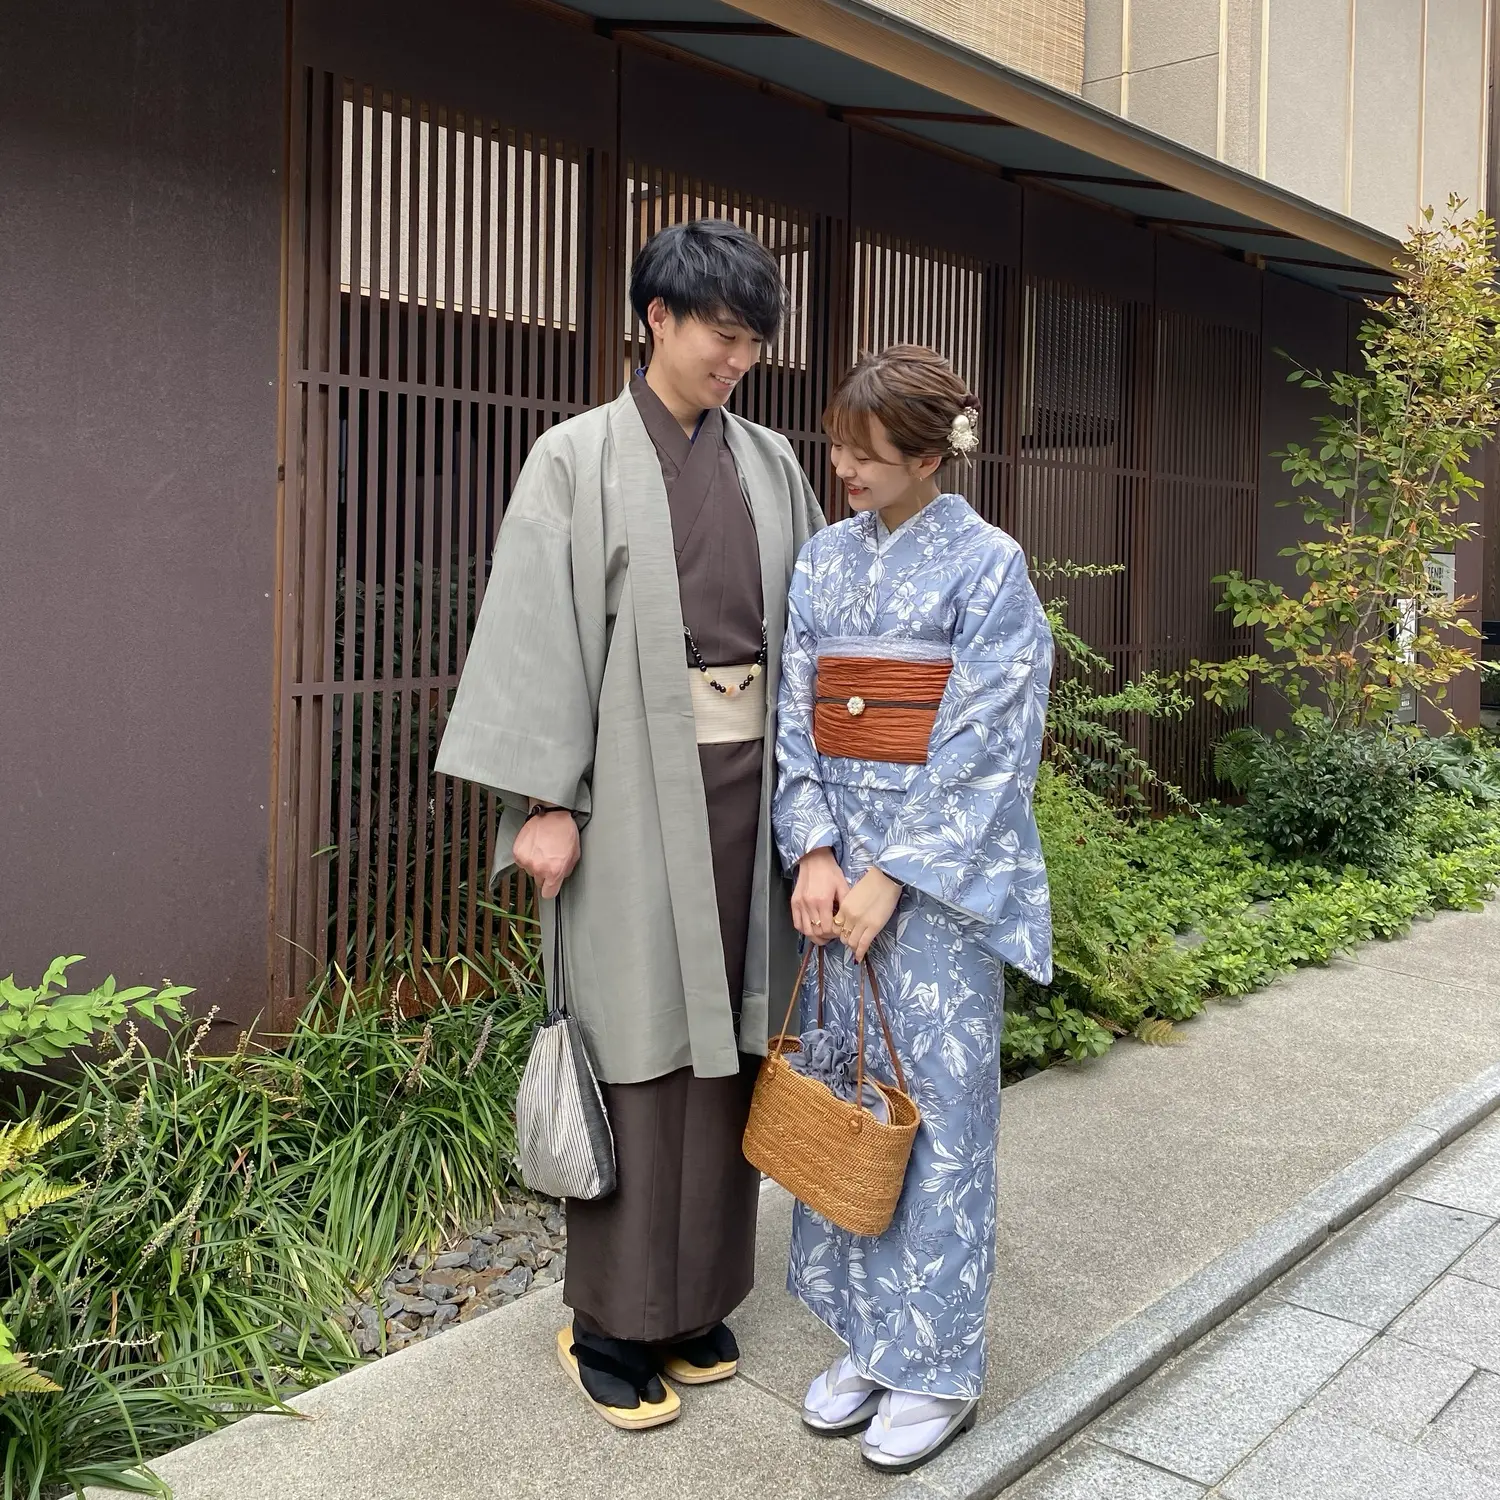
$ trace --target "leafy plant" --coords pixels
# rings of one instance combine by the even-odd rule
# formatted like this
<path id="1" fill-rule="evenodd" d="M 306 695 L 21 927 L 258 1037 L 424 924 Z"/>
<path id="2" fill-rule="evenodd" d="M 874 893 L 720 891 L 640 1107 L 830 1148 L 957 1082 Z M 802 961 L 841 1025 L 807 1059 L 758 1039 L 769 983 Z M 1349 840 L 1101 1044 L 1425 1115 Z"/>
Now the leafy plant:
<path id="1" fill-rule="evenodd" d="M 68 1185 L 51 1180 L 31 1159 L 70 1125 L 68 1120 L 44 1127 L 34 1118 L 0 1125 L 0 1240 L 25 1217 L 82 1191 L 81 1184 Z M 26 1355 L 15 1353 L 13 1336 L 4 1321 L 0 1318 L 0 1398 L 11 1395 L 56 1392 L 61 1388 L 44 1374 L 32 1368 Z"/>
<path id="2" fill-rule="evenodd" d="M 171 1489 L 144 1466 L 151 1458 L 246 1415 L 281 1406 L 273 1395 L 235 1383 L 202 1384 L 181 1362 L 162 1361 L 146 1351 L 116 1344 L 48 1349 L 49 1367 L 62 1387 L 60 1393 L 45 1400 L 0 1400 L 0 1448 L 6 1500 L 49 1500 L 64 1493 L 81 1497 L 87 1486 L 170 1499 Z M 68 1341 L 71 1325 L 68 1285 L 42 1267 L 16 1294 L 13 1317 L 37 1333 Z"/>
<path id="3" fill-rule="evenodd" d="M 1342 731 L 1323 725 L 1303 727 L 1269 738 L 1254 729 L 1239 729 L 1226 736 L 1216 751 L 1215 771 L 1245 796 L 1244 815 L 1249 832 L 1284 857 L 1306 857 L 1378 871 L 1388 869 L 1399 856 L 1416 805 L 1418 752 L 1409 738 L 1372 731 Z"/>
<path id="4" fill-rule="evenodd" d="M 1453 794 L 1473 804 L 1489 804 L 1500 802 L 1500 755 L 1473 735 L 1456 733 L 1438 738 L 1417 741 L 1414 747 L 1416 774 L 1422 782 Z"/>
<path id="5" fill-rule="evenodd" d="M 1420 787 L 1405 832 L 1382 873 L 1279 854 L 1257 835 L 1244 808 L 1230 807 L 1127 823 L 1100 801 L 1045 768 L 1038 784 L 1037 817 L 1052 876 L 1057 979 L 1045 990 L 1019 975 L 1010 978 L 1001 1056 L 1007 1080 L 1050 1064 L 1095 1056 L 1126 1034 L 1141 1040 L 1182 1040 L 1184 1035 L 1152 1024 L 1189 1018 L 1216 996 L 1246 994 L 1301 965 L 1320 964 L 1368 939 L 1396 936 L 1416 917 L 1438 909 L 1474 909 L 1500 886 L 1500 804 L 1473 804 L 1446 792 Z"/>
<path id="6" fill-rule="evenodd" d="M 51 1413 L 7 1414 L 12 1469 L 38 1493 L 56 1484 L 101 1483 L 104 1470 L 149 1489 L 137 1466 L 165 1449 L 349 1367 L 359 1357 L 334 1314 L 378 1283 L 399 1259 L 490 1210 L 511 1177 L 514 1094 L 527 1043 L 544 1006 L 534 943 L 527 941 L 507 972 L 504 991 L 409 1022 L 388 992 L 383 1006 L 346 984 L 322 994 L 283 1038 L 246 1038 L 227 1056 L 202 1055 L 212 1016 L 173 1031 L 163 1056 L 153 1056 L 134 1034 L 119 1038 L 112 1057 L 83 1061 L 75 1078 L 48 1093 L 54 1172 L 79 1179 L 83 1190 L 32 1215 L 0 1247 L 0 1304 L 38 1367 L 63 1389 Z"/>
<path id="7" fill-rule="evenodd" d="M 16 1072 L 67 1056 L 73 1050 L 91 1045 L 103 1034 L 111 1031 L 132 1015 L 156 1024 L 183 1020 L 182 998 L 193 991 L 169 984 L 156 991 L 145 985 L 118 990 L 112 975 L 92 990 L 68 993 L 67 970 L 82 960 L 82 955 L 55 958 L 35 988 L 18 986 L 13 973 L 0 981 L 0 1069 Z"/>
<path id="8" fill-rule="evenodd" d="M 1282 550 L 1307 582 L 1300 593 L 1232 571 L 1217 578 L 1236 625 L 1260 626 L 1267 648 L 1223 663 L 1193 663 L 1211 702 L 1240 703 L 1255 679 L 1284 694 L 1300 724 L 1325 715 L 1335 729 L 1359 728 L 1381 721 L 1411 692 L 1443 710 L 1448 682 L 1477 663 L 1464 639 L 1480 633 L 1464 614 L 1470 599 L 1449 599 L 1430 574 L 1434 555 L 1451 553 L 1475 534 L 1469 501 L 1480 485 L 1468 463 L 1500 422 L 1500 299 L 1492 221 L 1482 213 L 1461 219 L 1462 201 L 1453 197 L 1440 224 L 1429 209 L 1405 246 L 1406 275 L 1397 294 L 1378 305 L 1359 333 L 1365 373 L 1322 374 L 1296 367 L 1288 379 L 1325 397 L 1332 410 L 1315 421 L 1322 439 L 1314 446 L 1292 443 L 1281 457 L 1294 486 L 1315 492 L 1302 501 L 1305 521 L 1322 533 Z M 1322 706 L 1305 700 L 1312 685 Z"/>
<path id="9" fill-rule="evenodd" d="M 1068 599 L 1056 595 L 1043 605 L 1053 636 L 1058 665 L 1049 701 L 1044 752 L 1054 766 L 1083 787 L 1127 804 L 1144 808 L 1149 790 L 1158 789 L 1169 803 L 1185 807 L 1188 801 L 1179 788 L 1161 778 L 1116 723 L 1137 716 L 1153 719 L 1179 719 L 1194 706 L 1175 675 L 1150 672 L 1112 688 L 1104 686 L 1115 674 L 1114 666 L 1067 625 Z M 1032 575 L 1041 583 L 1060 578 L 1099 578 L 1123 572 L 1123 566 L 1031 560 Z"/>

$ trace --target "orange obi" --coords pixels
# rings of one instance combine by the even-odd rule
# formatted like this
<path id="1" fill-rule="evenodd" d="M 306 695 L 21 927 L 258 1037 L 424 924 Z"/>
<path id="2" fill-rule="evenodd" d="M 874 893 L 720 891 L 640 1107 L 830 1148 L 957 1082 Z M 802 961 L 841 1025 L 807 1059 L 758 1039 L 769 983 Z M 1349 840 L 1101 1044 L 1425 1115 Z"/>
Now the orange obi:
<path id="1" fill-rule="evenodd" d="M 937 711 L 952 670 L 951 661 L 917 662 L 861 657 L 826 657 L 819 660 L 816 683 L 813 734 L 816 747 L 821 755 L 908 764 L 925 764 Z"/>

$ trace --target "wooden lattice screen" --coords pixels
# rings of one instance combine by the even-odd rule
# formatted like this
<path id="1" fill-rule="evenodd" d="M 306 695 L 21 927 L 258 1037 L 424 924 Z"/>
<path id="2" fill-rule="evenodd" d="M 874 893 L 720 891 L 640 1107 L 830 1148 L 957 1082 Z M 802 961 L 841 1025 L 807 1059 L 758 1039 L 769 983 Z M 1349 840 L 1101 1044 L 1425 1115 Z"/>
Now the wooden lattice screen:
<path id="1" fill-rule="evenodd" d="M 495 530 L 526 453 L 539 431 L 614 395 L 644 354 L 625 294 L 628 261 L 649 233 L 685 218 L 716 214 L 745 224 L 777 255 L 793 297 L 786 330 L 733 398 L 736 412 L 787 433 L 831 515 L 839 512 L 819 417 L 830 390 L 857 350 L 899 341 L 929 342 L 950 357 L 983 402 L 983 442 L 966 489 L 980 513 L 1014 533 L 1032 557 L 1126 565 L 1123 574 L 1066 583 L 1073 624 L 1126 674 L 1244 647 L 1212 608 L 1210 575 L 1254 564 L 1259 348 L 1256 336 L 925 242 L 860 228 L 836 210 L 774 200 L 630 156 L 616 141 L 576 143 L 309 65 L 299 72 L 293 114 L 286 495 L 273 917 L 280 1016 L 332 962 L 362 982 L 393 948 L 445 956 L 489 948 L 505 936 L 486 883 L 495 810 L 488 793 L 432 774 L 432 759 L 484 590 Z M 1228 720 L 1200 708 L 1184 726 L 1138 730 L 1144 748 L 1191 792 L 1202 792 L 1205 756 Z"/>
<path id="2" fill-rule="evenodd" d="M 488 794 L 431 773 L 432 758 L 485 587 L 488 557 L 504 502 L 537 433 L 594 403 L 597 380 L 590 340 L 600 324 L 596 154 L 484 119 L 308 70 L 296 122 L 294 199 L 303 219 L 294 242 L 289 445 L 298 460 L 289 475 L 279 760 L 281 806 L 276 914 L 285 994 L 296 995 L 331 961 L 361 980 L 397 945 L 442 956 L 494 943 L 497 915 L 484 906 L 493 810 Z"/>

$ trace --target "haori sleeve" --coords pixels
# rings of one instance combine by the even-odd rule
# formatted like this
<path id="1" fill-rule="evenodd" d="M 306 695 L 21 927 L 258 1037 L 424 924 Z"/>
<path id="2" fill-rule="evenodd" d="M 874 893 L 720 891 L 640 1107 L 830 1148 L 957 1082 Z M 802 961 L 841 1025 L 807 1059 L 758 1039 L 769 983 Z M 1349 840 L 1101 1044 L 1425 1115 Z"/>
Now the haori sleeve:
<path id="1" fill-rule="evenodd" d="M 813 717 L 817 669 L 816 634 L 808 595 L 810 572 L 805 551 L 795 567 L 790 591 L 788 620 L 783 642 L 776 736 L 777 785 L 772 811 L 774 831 L 783 866 L 789 873 L 812 850 L 826 846 L 838 853 L 838 832 L 821 778 L 819 757 L 813 739 Z"/>
<path id="2" fill-rule="evenodd" d="M 593 627 L 589 601 L 581 598 L 573 560 L 573 479 L 568 448 L 543 436 L 533 449 L 519 477 L 498 534 L 490 577 L 435 765 L 438 772 L 478 782 L 498 791 L 512 817 L 532 798 L 587 814 L 596 739 L 594 703 L 584 662 L 583 633 Z M 510 849 L 503 837 L 496 848 Z"/>
<path id="3" fill-rule="evenodd" d="M 1018 547 L 1007 539 L 1008 550 L 986 554 L 970 573 L 969 593 L 954 640 L 954 664 L 934 725 L 929 759 L 906 794 L 875 863 L 892 878 L 991 926 L 999 920 L 1008 890 L 1033 850 L 1031 801 L 1040 757 L 1053 656 L 1051 633 Z"/>

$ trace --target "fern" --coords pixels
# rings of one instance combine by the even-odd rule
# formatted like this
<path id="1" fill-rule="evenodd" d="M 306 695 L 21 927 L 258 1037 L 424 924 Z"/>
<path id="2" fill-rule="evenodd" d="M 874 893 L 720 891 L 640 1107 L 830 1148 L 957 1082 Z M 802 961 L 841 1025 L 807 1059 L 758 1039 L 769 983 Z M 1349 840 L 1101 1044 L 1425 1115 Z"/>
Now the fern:
<path id="1" fill-rule="evenodd" d="M 1155 787 L 1170 803 L 1186 811 L 1191 805 L 1182 790 L 1159 775 L 1146 759 L 1108 720 L 1132 714 L 1157 719 L 1181 718 L 1193 707 L 1177 675 L 1147 672 L 1109 692 L 1100 685 L 1114 676 L 1115 666 L 1067 625 L 1068 601 L 1059 595 L 1044 605 L 1060 668 L 1049 699 L 1044 750 L 1051 763 L 1079 784 L 1129 803 L 1145 804 L 1145 791 Z M 1123 572 L 1123 565 L 1080 564 L 1067 561 L 1032 559 L 1031 572 L 1037 580 L 1104 577 Z"/>
<path id="2" fill-rule="evenodd" d="M 83 1190 L 83 1184 L 61 1184 L 37 1177 L 10 1180 L 0 1184 L 0 1235 L 8 1234 L 18 1221 L 39 1209 L 75 1196 Z"/>
<path id="3" fill-rule="evenodd" d="M 60 1391 L 61 1387 L 47 1376 L 31 1367 L 24 1356 L 5 1355 L 0 1357 L 0 1398 L 13 1395 L 51 1394 Z"/>
<path id="4" fill-rule="evenodd" d="M 4 1238 L 19 1221 L 44 1207 L 70 1198 L 81 1192 L 84 1184 L 64 1184 L 53 1181 L 30 1160 L 67 1129 L 74 1121 L 71 1117 L 43 1127 L 36 1118 L 0 1125 L 0 1238 Z M 30 1366 L 26 1355 L 13 1352 L 13 1336 L 0 1318 L 0 1396 L 56 1393 L 61 1388 L 45 1375 Z"/>
<path id="5" fill-rule="evenodd" d="M 1213 763 L 1215 776 L 1238 791 L 1243 792 L 1254 778 L 1265 743 L 1265 737 L 1256 729 L 1244 727 L 1229 731 L 1215 746 Z"/>
<path id="6" fill-rule="evenodd" d="M 9 1172 L 18 1164 L 35 1155 L 50 1142 L 60 1136 L 74 1122 L 69 1118 L 46 1127 L 41 1126 L 36 1119 L 32 1119 L 0 1125 L 0 1175 Z"/>
<path id="7" fill-rule="evenodd" d="M 1147 1045 L 1158 1046 L 1179 1045 L 1186 1039 L 1176 1033 L 1174 1023 L 1170 1020 L 1158 1017 L 1142 1019 L 1133 1031 L 1136 1038 Z"/>

